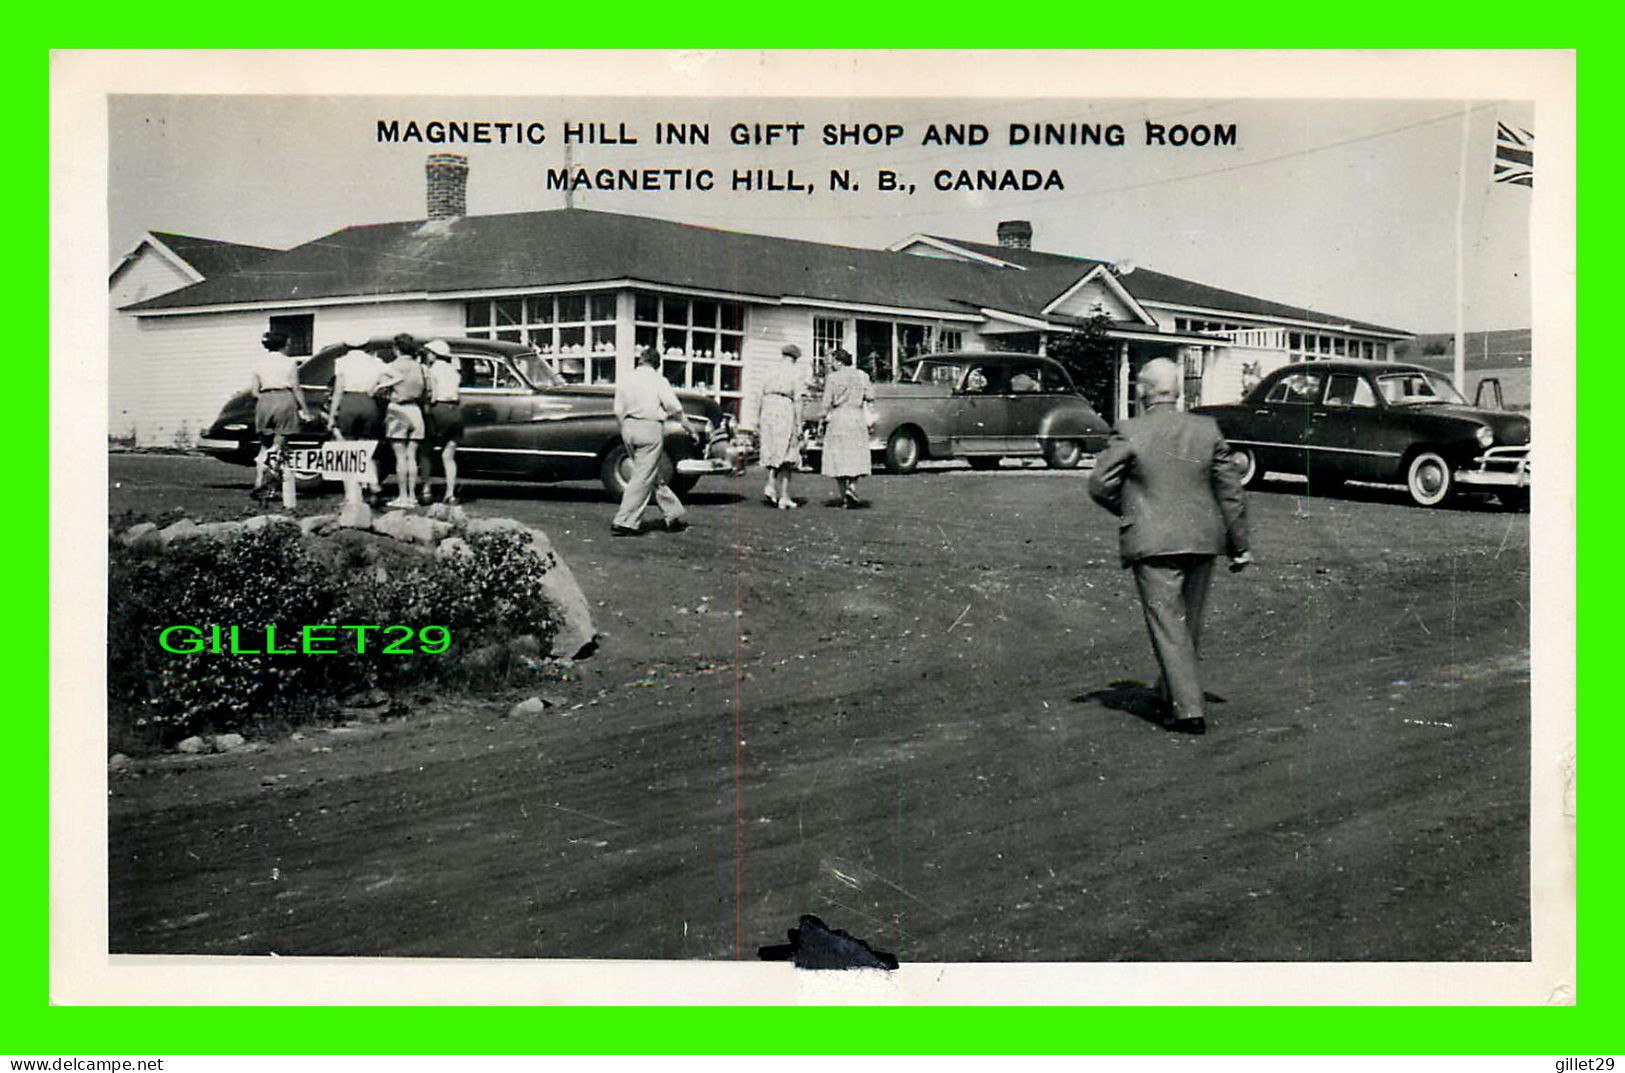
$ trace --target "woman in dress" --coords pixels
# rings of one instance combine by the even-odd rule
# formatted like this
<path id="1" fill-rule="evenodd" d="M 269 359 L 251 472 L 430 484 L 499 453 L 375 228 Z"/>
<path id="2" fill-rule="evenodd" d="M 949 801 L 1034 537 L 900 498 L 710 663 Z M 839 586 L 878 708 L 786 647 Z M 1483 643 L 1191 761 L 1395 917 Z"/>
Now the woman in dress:
<path id="1" fill-rule="evenodd" d="M 272 330 L 261 336 L 265 353 L 257 360 L 250 385 L 256 398 L 255 418 L 256 432 L 265 446 L 256 462 L 256 481 L 252 496 L 258 499 L 272 499 L 283 482 L 283 457 L 288 434 L 300 432 L 301 421 L 310 420 L 310 414 L 298 378 L 296 361 L 286 353 L 290 340 L 284 332 Z"/>
<path id="2" fill-rule="evenodd" d="M 868 405 L 873 402 L 873 390 L 869 377 L 854 365 L 852 355 L 838 347 L 830 356 L 833 368 L 826 379 L 823 397 L 825 416 L 821 473 L 836 480 L 844 508 L 856 508 L 866 505 L 857 495 L 855 488 L 858 479 L 869 474 L 871 466 L 869 440 Z"/>
<path id="3" fill-rule="evenodd" d="M 756 399 L 755 418 L 752 425 L 758 437 L 760 460 L 768 474 L 763 496 L 769 504 L 788 510 L 798 506 L 790 492 L 791 476 L 800 465 L 800 446 L 802 435 L 802 392 L 806 379 L 800 360 L 801 349 L 793 343 L 782 347 L 780 361 L 763 375 L 761 391 Z"/>

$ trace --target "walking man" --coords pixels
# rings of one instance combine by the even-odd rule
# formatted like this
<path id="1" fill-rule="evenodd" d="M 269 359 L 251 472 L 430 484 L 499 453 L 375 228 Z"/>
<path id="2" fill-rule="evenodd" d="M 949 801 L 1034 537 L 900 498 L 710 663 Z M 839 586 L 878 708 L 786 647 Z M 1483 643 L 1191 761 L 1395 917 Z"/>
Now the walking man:
<path id="1" fill-rule="evenodd" d="M 611 528 L 613 536 L 634 536 L 642 534 L 641 517 L 652 496 L 661 511 L 667 531 L 678 532 L 686 527 L 682 502 L 666 484 L 660 467 L 664 443 L 664 422 L 668 416 L 680 418 L 698 443 L 703 437 L 688 421 L 687 415 L 668 381 L 659 372 L 661 357 L 656 347 L 645 347 L 640 351 L 634 371 L 617 385 L 613 408 L 620 425 L 623 443 L 631 462 L 631 472 Z"/>
<path id="2" fill-rule="evenodd" d="M 1120 548 L 1123 566 L 1132 569 L 1160 673 L 1159 691 L 1167 705 L 1163 726 L 1180 733 L 1205 734 L 1204 696 L 1199 677 L 1199 644 L 1205 600 L 1215 557 L 1228 553 L 1232 573 L 1250 564 L 1243 492 L 1229 449 L 1212 418 L 1179 411 L 1176 406 L 1181 370 L 1167 359 L 1153 359 L 1144 365 L 1136 378 L 1142 414 L 1121 422 L 1089 479 L 1090 496 L 1121 519 Z"/>

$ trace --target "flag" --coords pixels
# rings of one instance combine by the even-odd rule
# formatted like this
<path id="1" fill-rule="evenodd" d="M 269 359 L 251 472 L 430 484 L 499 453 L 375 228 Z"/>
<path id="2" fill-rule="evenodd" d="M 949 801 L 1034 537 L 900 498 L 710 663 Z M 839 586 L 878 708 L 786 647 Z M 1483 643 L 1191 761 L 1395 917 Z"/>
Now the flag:
<path id="1" fill-rule="evenodd" d="M 1494 181 L 1532 187 L 1533 171 L 1533 134 L 1529 131 L 1498 122 L 1494 168 Z"/>

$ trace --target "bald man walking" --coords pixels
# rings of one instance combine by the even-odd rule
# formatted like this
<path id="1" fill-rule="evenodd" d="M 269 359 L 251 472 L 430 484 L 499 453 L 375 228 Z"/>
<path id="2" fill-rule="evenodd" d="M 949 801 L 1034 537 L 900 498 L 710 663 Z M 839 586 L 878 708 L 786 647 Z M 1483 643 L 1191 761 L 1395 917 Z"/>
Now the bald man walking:
<path id="1" fill-rule="evenodd" d="M 1160 674 L 1159 688 L 1169 708 L 1162 724 L 1173 732 L 1205 734 L 1204 696 L 1199 677 L 1199 644 L 1205 600 L 1216 556 L 1227 553 L 1233 573 L 1251 562 L 1240 477 L 1214 419 L 1177 410 L 1180 368 L 1167 359 L 1154 359 L 1143 365 L 1136 380 L 1142 415 L 1121 422 L 1089 479 L 1089 495 L 1120 519 L 1120 551 L 1123 565 L 1133 571 Z"/>

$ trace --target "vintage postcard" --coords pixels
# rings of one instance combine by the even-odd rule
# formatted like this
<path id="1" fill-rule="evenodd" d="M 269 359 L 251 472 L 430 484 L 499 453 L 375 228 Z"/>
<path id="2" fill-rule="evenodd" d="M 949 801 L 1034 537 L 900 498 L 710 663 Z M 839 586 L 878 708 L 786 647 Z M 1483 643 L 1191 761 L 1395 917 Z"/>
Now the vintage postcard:
<path id="1" fill-rule="evenodd" d="M 1574 1000 L 1573 412 L 1559 390 L 1573 362 L 1574 57 L 1560 53 L 587 53 L 57 54 L 53 66 L 53 995 L 59 1002 L 554 1002 L 1543 1003 Z"/>

